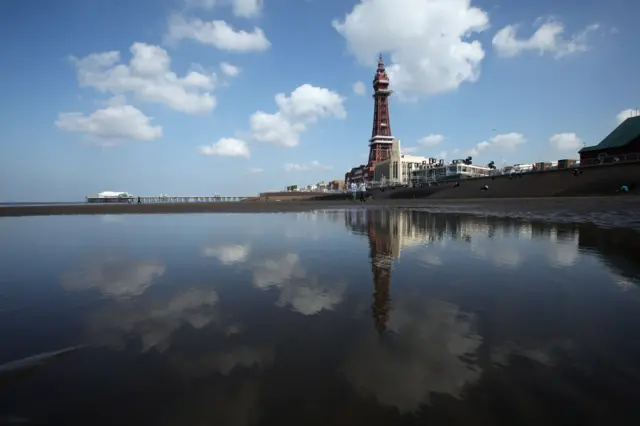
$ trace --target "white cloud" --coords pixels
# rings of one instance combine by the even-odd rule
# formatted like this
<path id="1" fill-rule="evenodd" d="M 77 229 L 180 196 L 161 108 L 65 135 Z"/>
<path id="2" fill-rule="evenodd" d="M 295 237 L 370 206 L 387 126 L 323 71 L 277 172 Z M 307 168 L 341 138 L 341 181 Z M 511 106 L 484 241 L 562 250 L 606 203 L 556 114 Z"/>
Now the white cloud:
<path id="1" fill-rule="evenodd" d="M 233 0 L 233 11 L 235 16 L 249 18 L 258 15 L 261 11 L 263 7 L 263 0 Z"/>
<path id="2" fill-rule="evenodd" d="M 308 84 L 304 84 L 293 91 L 290 96 L 280 93 L 275 96 L 275 100 L 280 112 L 285 116 L 293 120 L 298 120 L 311 123 L 315 122 L 322 117 L 334 116 L 340 118 L 346 118 L 346 112 L 343 105 L 344 99 L 337 93 L 325 88 L 316 87 Z"/>
<path id="3" fill-rule="evenodd" d="M 284 167 L 285 171 L 290 172 L 294 171 L 297 172 L 301 171 L 318 170 L 328 170 L 332 168 L 331 166 L 325 165 L 315 160 L 308 164 L 303 164 L 287 163 Z"/>
<path id="4" fill-rule="evenodd" d="M 506 134 L 500 134 L 495 136 L 491 139 L 490 146 L 493 147 L 508 150 L 512 150 L 516 149 L 519 145 L 524 144 L 526 140 L 522 134 L 513 132 Z"/>
<path id="5" fill-rule="evenodd" d="M 173 109 L 187 113 L 200 113 L 212 110 L 215 106 L 215 99 L 210 92 L 214 89 L 216 81 L 216 75 L 192 71 L 183 77 L 178 77 L 170 68 L 171 60 L 166 50 L 159 47 L 143 43 L 134 43 L 130 49 L 132 56 L 129 64 L 121 64 L 120 52 L 114 51 L 91 54 L 82 59 L 72 58 L 77 68 L 78 83 L 82 87 L 90 87 L 102 92 L 107 92 L 117 95 L 132 93 L 140 100 L 148 102 L 161 103 Z"/>
<path id="6" fill-rule="evenodd" d="M 357 95 L 361 96 L 365 95 L 366 91 L 366 87 L 364 83 L 362 81 L 358 81 L 353 84 L 353 92 Z"/>
<path id="7" fill-rule="evenodd" d="M 550 138 L 549 141 L 550 146 L 558 150 L 576 150 L 580 149 L 583 145 L 582 140 L 574 133 L 561 133 L 552 135 Z"/>
<path id="8" fill-rule="evenodd" d="M 291 123 L 284 117 L 280 113 L 272 114 L 265 113 L 261 111 L 256 111 L 250 118 L 250 125 L 252 134 L 255 139 L 259 141 L 271 143 L 275 145 L 286 147 L 296 147 L 299 143 L 300 137 L 300 133 L 307 129 L 303 123 Z"/>
<path id="9" fill-rule="evenodd" d="M 476 145 L 476 147 L 479 151 L 483 151 L 492 146 L 490 142 L 482 141 Z"/>
<path id="10" fill-rule="evenodd" d="M 250 151 L 246 142 L 238 139 L 230 138 L 223 138 L 211 145 L 205 146 L 201 146 L 200 149 L 201 154 L 208 156 L 244 157 L 248 158 L 250 155 Z"/>
<path id="11" fill-rule="evenodd" d="M 222 73 L 230 77 L 232 77 L 236 76 L 241 72 L 240 68 L 231 64 L 226 62 L 222 62 L 220 65 L 220 70 L 221 68 Z"/>
<path id="12" fill-rule="evenodd" d="M 620 124 L 628 118 L 638 116 L 640 115 L 637 109 L 626 109 L 622 111 L 616 116 L 617 123 Z"/>
<path id="13" fill-rule="evenodd" d="M 169 26 L 166 38 L 168 42 L 176 42 L 186 39 L 194 40 L 204 44 L 210 45 L 218 49 L 234 52 L 243 52 L 264 51 L 269 49 L 271 44 L 265 35 L 262 29 L 254 27 L 252 31 L 236 30 L 226 22 L 222 20 L 204 21 L 197 18 L 187 18 L 181 15 L 175 14 L 169 18 L 168 25 Z"/>
<path id="14" fill-rule="evenodd" d="M 98 110 L 87 116 L 79 112 L 65 113 L 60 113 L 54 124 L 63 131 L 84 133 L 100 141 L 102 145 L 112 145 L 119 141 L 130 140 L 138 140 L 149 141 L 162 137 L 163 131 L 162 126 L 153 126 L 151 122 L 152 118 L 145 115 L 139 110 L 130 105 L 123 105 L 119 106 L 111 106 Z"/>
<path id="15" fill-rule="evenodd" d="M 590 25 L 578 33 L 569 38 L 564 38 L 563 36 L 565 29 L 563 23 L 550 19 L 540 25 L 533 35 L 526 39 L 520 39 L 517 37 L 518 25 L 509 25 L 503 28 L 496 33 L 492 41 L 494 47 L 499 54 L 504 57 L 514 57 L 526 51 L 538 51 L 540 55 L 547 53 L 553 54 L 557 59 L 575 53 L 585 52 L 590 49 L 587 43 L 587 38 L 590 33 L 598 29 L 600 25 L 594 24 Z M 539 18 L 536 23 L 541 21 Z"/>
<path id="16" fill-rule="evenodd" d="M 489 141 L 483 141 L 478 143 L 472 148 L 466 152 L 466 155 L 472 156 L 476 156 L 487 150 L 496 148 L 502 150 L 513 151 L 520 145 L 524 144 L 526 140 L 522 134 L 518 133 L 510 133 L 506 134 L 500 134 L 493 137 Z"/>
<path id="17" fill-rule="evenodd" d="M 437 145 L 443 142 L 445 138 L 443 135 L 437 134 L 431 134 L 427 136 L 422 138 L 418 141 L 418 144 L 425 147 L 432 147 Z"/>
<path id="18" fill-rule="evenodd" d="M 249 171 L 250 174 L 258 174 L 264 172 L 264 169 L 260 168 L 250 168 Z"/>
<path id="19" fill-rule="evenodd" d="M 320 118 L 333 116 L 342 119 L 346 118 L 346 112 L 344 108 L 344 98 L 337 93 L 325 88 L 316 87 L 309 84 L 305 84 L 295 89 L 289 96 L 282 93 L 275 95 L 275 101 L 279 109 L 274 115 L 260 111 L 255 112 L 250 118 L 250 125 L 253 138 L 259 141 L 285 147 L 294 147 L 299 144 L 300 134 L 305 130 L 307 124 L 314 123 Z"/>
<path id="20" fill-rule="evenodd" d="M 469 39 L 474 33 L 484 31 L 489 25 L 489 15 L 479 8 L 471 7 L 471 0 L 362 0 L 341 20 L 334 20 L 332 25 L 346 40 L 348 47 L 363 65 L 374 66 L 379 52 L 391 53 L 391 65 L 387 68 L 394 89 L 401 92 L 434 93 L 457 89 L 463 82 L 474 82 L 479 78 L 481 62 L 486 55 L 479 41 Z"/>

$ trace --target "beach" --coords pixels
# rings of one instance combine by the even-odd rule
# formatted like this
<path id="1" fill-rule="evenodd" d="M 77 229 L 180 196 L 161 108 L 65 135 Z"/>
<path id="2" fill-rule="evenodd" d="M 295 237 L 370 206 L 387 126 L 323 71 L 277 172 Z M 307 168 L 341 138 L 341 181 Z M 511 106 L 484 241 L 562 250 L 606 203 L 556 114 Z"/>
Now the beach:
<path id="1" fill-rule="evenodd" d="M 349 200 L 307 200 L 293 199 L 277 201 L 273 200 L 262 200 L 238 202 L 142 204 L 86 204 L 64 205 L 20 205 L 0 206 L 0 217 L 71 215 L 157 214 L 216 213 L 271 213 L 300 212 L 316 210 L 379 206 L 397 208 L 419 208 L 444 212 L 469 212 L 504 215 L 520 213 L 537 214 L 553 214 L 569 213 L 583 215 L 617 212 L 630 213 L 640 210 L 640 196 L 619 195 L 604 197 L 579 197 L 480 199 L 454 199 L 450 200 L 418 199 L 374 199 L 364 202 L 356 202 Z"/>

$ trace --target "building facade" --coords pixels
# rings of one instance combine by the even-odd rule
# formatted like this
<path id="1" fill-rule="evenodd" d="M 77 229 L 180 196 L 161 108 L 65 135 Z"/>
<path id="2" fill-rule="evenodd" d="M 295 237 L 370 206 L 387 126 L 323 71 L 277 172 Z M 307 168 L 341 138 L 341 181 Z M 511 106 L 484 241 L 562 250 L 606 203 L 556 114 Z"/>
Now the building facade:
<path id="1" fill-rule="evenodd" d="M 453 164 L 445 164 L 441 161 L 437 163 L 430 163 L 423 164 L 411 171 L 411 184 L 427 184 L 435 182 L 443 182 L 468 178 L 472 178 L 489 176 L 498 172 L 487 167 L 483 167 L 474 165 L 470 165 L 460 162 Z"/>
<path id="2" fill-rule="evenodd" d="M 375 164 L 373 175 L 371 182 L 373 186 L 402 185 L 409 185 L 411 182 L 411 175 L 412 171 L 417 169 L 430 160 L 428 158 L 420 156 L 412 156 L 401 153 L 401 142 L 398 140 L 394 140 L 388 158 Z"/>
<path id="3" fill-rule="evenodd" d="M 367 167 L 366 165 L 359 165 L 361 166 L 353 167 L 350 171 L 345 174 L 345 180 L 344 178 L 345 186 L 349 186 L 353 182 L 358 183 L 364 182 L 365 178 Z"/>

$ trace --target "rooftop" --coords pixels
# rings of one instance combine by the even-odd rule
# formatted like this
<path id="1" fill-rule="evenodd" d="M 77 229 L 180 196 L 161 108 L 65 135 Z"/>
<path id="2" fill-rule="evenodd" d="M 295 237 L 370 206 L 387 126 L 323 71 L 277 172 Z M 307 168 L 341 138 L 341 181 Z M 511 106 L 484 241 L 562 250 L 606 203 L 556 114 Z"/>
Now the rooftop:
<path id="1" fill-rule="evenodd" d="M 634 117 L 629 117 L 624 121 L 597 145 L 582 148 L 579 152 L 597 151 L 602 150 L 623 147 L 640 137 L 640 116 L 636 116 Z"/>

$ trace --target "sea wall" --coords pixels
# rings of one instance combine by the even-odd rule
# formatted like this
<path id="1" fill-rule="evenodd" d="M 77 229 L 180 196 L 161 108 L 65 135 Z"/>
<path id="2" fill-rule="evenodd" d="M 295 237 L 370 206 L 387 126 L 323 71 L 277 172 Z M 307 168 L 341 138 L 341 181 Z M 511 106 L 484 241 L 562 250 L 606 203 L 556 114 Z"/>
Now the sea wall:
<path id="1" fill-rule="evenodd" d="M 278 192 L 265 192 L 259 194 L 260 198 L 278 198 L 282 197 L 300 199 L 304 198 L 308 198 L 312 196 L 309 192 L 295 192 L 282 191 Z"/>
<path id="2" fill-rule="evenodd" d="M 444 190 L 435 193 L 429 198 L 440 199 L 479 198 L 552 197 L 611 195 L 624 184 L 635 188 L 640 182 L 640 163 L 635 163 L 597 166 L 581 168 L 581 175 L 574 176 L 571 169 L 566 169 L 535 172 L 509 176 L 499 176 L 494 179 L 488 178 L 461 181 L 459 187 L 450 186 Z M 489 185 L 489 191 L 480 191 L 483 185 Z"/>
<path id="3" fill-rule="evenodd" d="M 582 174 L 574 176 L 571 169 L 567 169 L 533 172 L 510 175 L 503 175 L 487 178 L 464 179 L 459 181 L 460 185 L 455 188 L 453 182 L 425 188 L 401 188 L 369 191 L 369 195 L 376 199 L 418 199 L 422 198 L 439 199 L 513 198 L 600 196 L 612 195 L 623 185 L 631 186 L 633 193 L 640 191 L 640 163 L 621 164 L 581 167 Z M 335 201 L 349 198 L 350 194 L 338 193 L 317 195 L 313 193 L 275 192 L 260 194 L 260 199 L 278 200 L 324 200 Z M 489 191 L 480 191 L 483 185 L 489 185 Z"/>
<path id="4" fill-rule="evenodd" d="M 415 189 L 409 188 L 392 190 L 388 189 L 383 192 L 376 190 L 370 192 L 374 198 L 408 199 L 413 198 L 448 199 L 503 198 L 567 197 L 576 196 L 594 196 L 613 195 L 617 189 L 624 185 L 629 185 L 634 193 L 640 189 L 640 163 L 620 164 L 584 167 L 581 174 L 577 177 L 572 174 L 572 170 L 568 169 L 534 172 L 511 176 L 503 175 L 490 178 L 465 179 L 460 181 L 460 185 L 454 188 L 453 183 L 442 184 L 436 187 Z M 489 191 L 480 190 L 483 185 L 489 185 Z"/>

